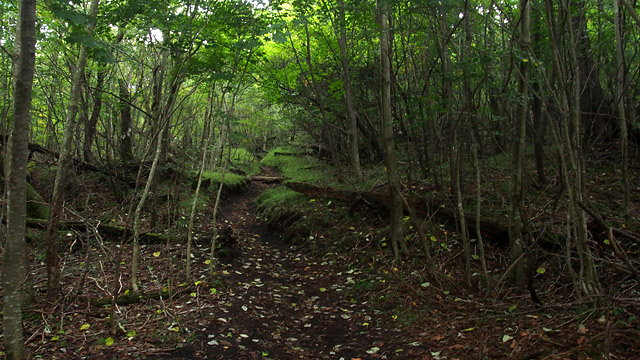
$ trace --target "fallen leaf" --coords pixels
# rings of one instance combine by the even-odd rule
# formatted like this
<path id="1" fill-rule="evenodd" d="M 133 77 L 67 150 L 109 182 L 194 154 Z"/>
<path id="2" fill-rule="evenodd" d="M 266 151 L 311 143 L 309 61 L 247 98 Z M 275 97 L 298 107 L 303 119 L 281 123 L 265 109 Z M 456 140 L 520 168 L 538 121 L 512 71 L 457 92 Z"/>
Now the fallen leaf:
<path id="1" fill-rule="evenodd" d="M 371 355 L 376 353 L 381 349 L 378 347 L 373 347 L 365 352 L 367 352 L 367 353 Z"/>

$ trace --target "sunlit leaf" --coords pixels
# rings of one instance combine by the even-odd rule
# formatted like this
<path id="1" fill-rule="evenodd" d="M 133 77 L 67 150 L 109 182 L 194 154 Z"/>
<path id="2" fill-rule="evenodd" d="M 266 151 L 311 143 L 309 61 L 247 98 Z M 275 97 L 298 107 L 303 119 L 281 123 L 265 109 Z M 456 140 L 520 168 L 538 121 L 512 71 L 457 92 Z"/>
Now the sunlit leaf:
<path id="1" fill-rule="evenodd" d="M 505 334 L 504 334 L 502 338 L 502 342 L 504 343 L 509 341 L 513 339 L 513 337 L 509 335 Z"/>
<path id="2" fill-rule="evenodd" d="M 155 257 L 159 257 L 161 253 L 160 251 L 156 251 L 158 252 L 154 252 L 153 255 Z"/>
<path id="3" fill-rule="evenodd" d="M 79 329 L 81 331 L 82 331 L 86 330 L 90 328 L 90 324 L 86 323 L 82 325 Z"/>
<path id="4" fill-rule="evenodd" d="M 379 347 L 373 347 L 365 352 L 369 353 L 367 354 L 373 355 L 371 354 L 376 354 L 380 349 Z"/>
<path id="5" fill-rule="evenodd" d="M 105 346 L 107 346 L 108 347 L 113 345 L 115 341 L 114 340 L 112 337 L 109 337 L 105 339 Z"/>

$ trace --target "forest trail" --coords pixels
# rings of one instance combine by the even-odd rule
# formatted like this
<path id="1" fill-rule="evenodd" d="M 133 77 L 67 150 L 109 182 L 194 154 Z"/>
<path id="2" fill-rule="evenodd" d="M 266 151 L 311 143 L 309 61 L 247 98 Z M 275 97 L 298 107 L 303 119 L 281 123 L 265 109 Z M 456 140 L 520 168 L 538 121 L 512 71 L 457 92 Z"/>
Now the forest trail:
<path id="1" fill-rule="evenodd" d="M 349 269 L 349 264 L 338 254 L 330 253 L 320 257 L 306 254 L 303 250 L 288 246 L 277 234 L 270 231 L 256 217 L 254 199 L 271 185 L 254 182 L 244 192 L 224 196 L 220 222 L 226 222 L 232 227 L 237 240 L 235 256 L 231 263 L 219 266 L 219 273 L 227 287 L 219 292 L 218 305 L 201 311 L 211 321 L 192 344 L 160 358 L 167 359 L 333 359 L 382 358 L 420 358 L 429 353 L 421 344 L 395 329 L 391 315 L 372 309 L 367 299 L 359 299 L 355 288 L 367 283 L 370 277 L 357 269 Z"/>

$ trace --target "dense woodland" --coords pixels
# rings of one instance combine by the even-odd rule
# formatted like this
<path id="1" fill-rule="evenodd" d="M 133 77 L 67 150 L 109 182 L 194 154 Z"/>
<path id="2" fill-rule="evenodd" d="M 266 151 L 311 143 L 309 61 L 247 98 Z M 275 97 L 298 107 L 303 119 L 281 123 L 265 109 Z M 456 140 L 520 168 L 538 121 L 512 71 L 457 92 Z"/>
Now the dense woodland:
<path id="1" fill-rule="evenodd" d="M 257 199 L 258 215 L 290 245 L 312 254 L 340 253 L 349 265 L 363 264 L 388 277 L 399 298 L 384 298 L 384 306 L 395 306 L 407 295 L 417 309 L 424 300 L 447 315 L 448 295 L 474 303 L 473 315 L 501 305 L 514 320 L 552 309 L 569 317 L 560 325 L 538 324 L 540 336 L 527 344 L 533 325 L 516 325 L 516 335 L 497 329 L 494 352 L 451 346 L 452 357 L 515 358 L 595 358 L 633 354 L 640 348 L 638 269 L 640 265 L 639 159 L 640 129 L 640 17 L 634 0 L 454 0 L 444 1 L 278 0 L 267 2 L 236 0 L 153 1 L 149 0 L 4 0 L 0 2 L 0 133 L 3 157 L 2 258 L 2 352 L 9 360 L 38 355 L 48 358 L 81 358 L 59 348 L 74 347 L 89 354 L 136 341 L 135 321 L 120 312 L 123 306 L 156 301 L 179 303 L 203 283 L 209 296 L 226 290 L 222 276 L 225 255 L 251 253 L 233 220 L 235 197 L 257 182 L 274 184 Z M 67 346 L 58 341 L 75 307 L 85 307 L 104 324 L 94 348 L 69 335 Z M 171 318 L 169 331 L 185 335 L 162 343 L 197 342 L 165 308 L 158 318 Z M 544 340 L 544 335 L 572 328 L 573 345 Z M 77 333 L 91 331 L 85 319 L 75 327 Z M 425 358 L 441 359 L 440 351 L 425 351 Z M 412 314 L 413 331 L 423 324 Z M 463 329 L 473 336 L 476 325 Z M 403 357 L 392 352 L 381 358 Z"/>

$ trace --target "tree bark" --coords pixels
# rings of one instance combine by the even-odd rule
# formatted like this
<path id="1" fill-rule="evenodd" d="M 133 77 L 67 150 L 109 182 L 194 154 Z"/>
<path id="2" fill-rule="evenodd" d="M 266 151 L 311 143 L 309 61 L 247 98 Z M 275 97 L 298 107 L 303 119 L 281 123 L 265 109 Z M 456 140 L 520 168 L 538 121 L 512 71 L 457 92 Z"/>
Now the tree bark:
<path id="1" fill-rule="evenodd" d="M 390 201 L 389 205 L 390 215 L 390 239 L 396 260 L 399 258 L 399 250 L 398 246 L 404 244 L 403 236 L 404 234 L 403 221 L 403 208 L 400 190 L 400 181 L 397 163 L 393 128 L 391 88 L 391 42 L 389 22 L 388 18 L 389 12 L 387 0 L 377 0 L 381 30 L 380 36 L 381 66 L 382 79 L 381 86 L 382 120 L 381 126 L 384 150 L 384 161 L 389 183 Z"/>
<path id="2" fill-rule="evenodd" d="M 102 107 L 102 94 L 105 75 L 106 77 L 106 69 L 100 68 L 97 75 L 96 87 L 93 94 L 94 104 L 91 115 L 85 127 L 85 133 L 83 147 L 83 157 L 85 162 L 92 163 L 95 161 L 91 151 L 96 132 L 96 128 Z"/>
<path id="3" fill-rule="evenodd" d="M 528 86 L 528 67 L 529 59 L 525 55 L 529 52 L 530 42 L 530 0 L 520 0 L 520 26 L 519 47 L 525 57 L 519 61 L 518 67 L 519 71 L 518 91 L 521 98 L 517 105 L 512 148 L 512 156 L 511 185 L 509 209 L 509 224 L 510 252 L 512 265 L 509 277 L 513 285 L 522 287 L 525 283 L 524 263 L 521 259 L 524 251 L 524 239 L 522 233 L 521 205 L 523 194 L 524 157 L 526 141 L 526 127 L 528 116 L 528 99 L 529 95 Z"/>
<path id="4" fill-rule="evenodd" d="M 11 137 L 10 148 L 8 152 L 9 164 L 6 186 L 7 190 L 7 227 L 2 272 L 3 296 L 3 332 L 6 360 L 21 360 L 26 359 L 22 322 L 22 288 L 28 273 L 26 261 L 23 255 L 25 248 L 26 196 L 26 183 L 28 152 L 28 141 L 31 118 L 30 106 L 31 108 L 33 80 L 35 69 L 36 21 L 36 0 L 21 0 L 19 4 L 18 22 L 16 31 L 14 73 L 13 127 Z"/>
<path id="5" fill-rule="evenodd" d="M 50 215 L 45 237 L 46 247 L 47 279 L 48 277 L 47 290 L 47 295 L 49 299 L 55 299 L 60 291 L 59 245 L 58 232 L 59 222 L 62 214 L 65 191 L 64 191 L 73 155 L 72 150 L 72 146 L 76 120 L 82 89 L 85 68 L 87 60 L 87 48 L 82 46 L 79 53 L 78 60 L 73 77 L 72 86 L 66 120 L 64 130 L 63 140 L 55 180 L 51 203 Z M 92 35 L 98 10 L 99 0 L 92 0 L 90 11 L 91 22 L 87 26 L 87 32 Z"/>
<path id="6" fill-rule="evenodd" d="M 122 162 L 125 166 L 133 161 L 132 140 L 132 131 L 131 126 L 132 122 L 130 100 L 130 94 L 127 83 L 124 79 L 120 79 L 118 83 L 119 84 L 120 102 L 119 104 L 120 108 L 120 157 Z"/>
<path id="7" fill-rule="evenodd" d="M 347 49 L 346 24 L 345 5 L 343 0 L 338 0 L 339 24 L 339 32 L 338 43 L 340 51 L 342 67 L 343 83 L 347 113 L 349 121 L 349 151 L 352 164 L 358 181 L 362 183 L 363 177 L 360 161 L 359 150 L 359 140 L 358 119 L 357 112 L 354 105 L 354 99 L 351 83 L 351 76 L 349 56 Z"/>
<path id="8" fill-rule="evenodd" d="M 618 106 L 619 125 L 620 135 L 620 155 L 621 153 L 620 166 L 622 175 L 623 201 L 623 211 L 626 222 L 630 221 L 630 187 L 628 161 L 629 160 L 628 137 L 627 120 L 625 107 L 626 70 L 626 63 L 624 54 L 623 37 L 624 19 L 622 15 L 620 4 L 618 0 L 613 0 L 615 36 L 616 42 L 617 64 L 618 62 L 617 81 L 616 87 L 617 89 L 616 98 Z"/>

